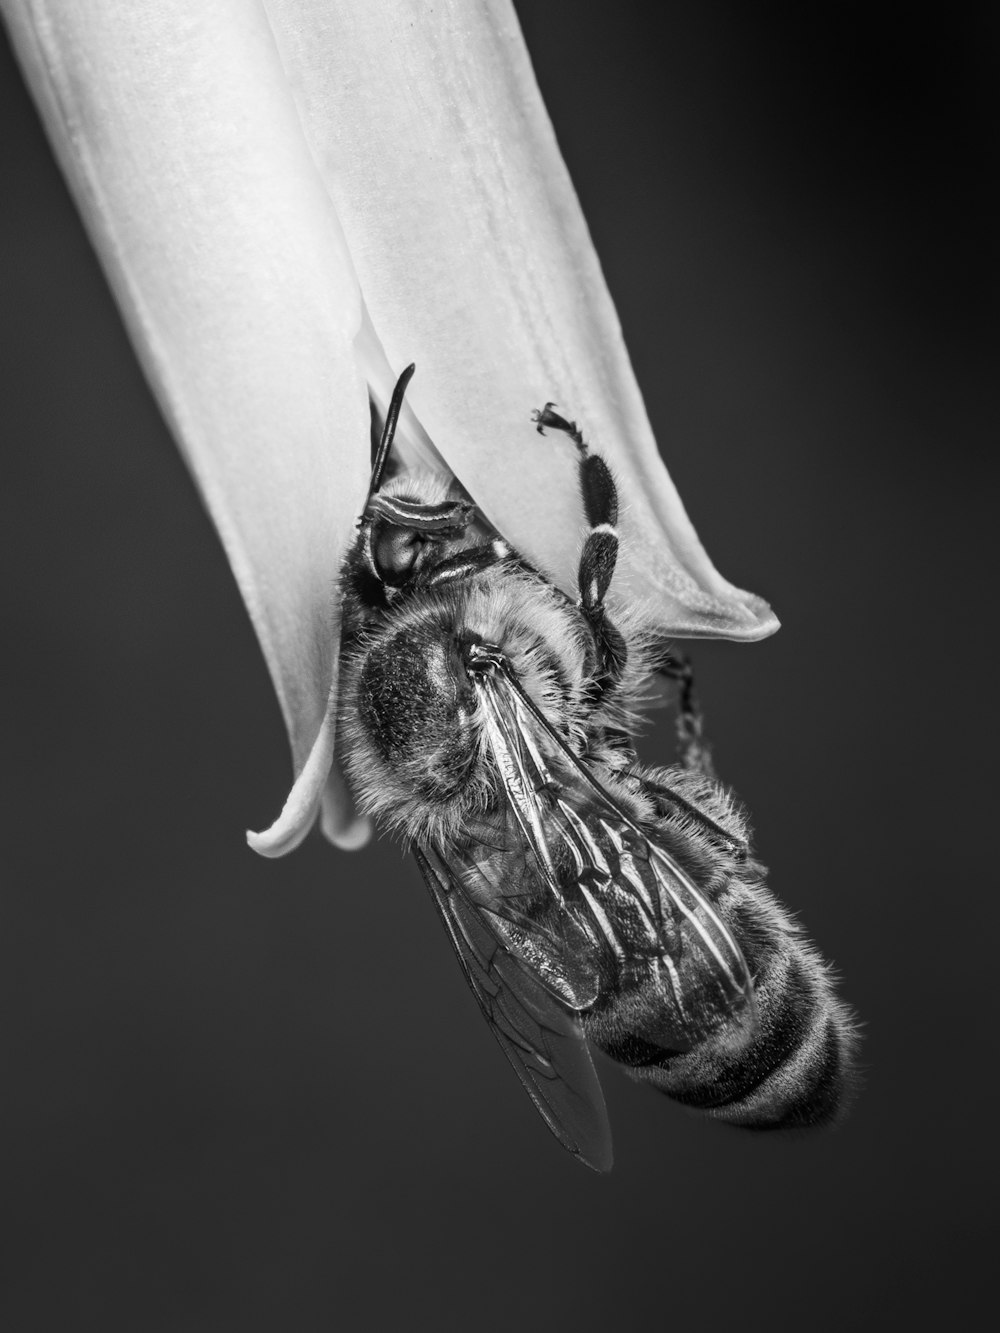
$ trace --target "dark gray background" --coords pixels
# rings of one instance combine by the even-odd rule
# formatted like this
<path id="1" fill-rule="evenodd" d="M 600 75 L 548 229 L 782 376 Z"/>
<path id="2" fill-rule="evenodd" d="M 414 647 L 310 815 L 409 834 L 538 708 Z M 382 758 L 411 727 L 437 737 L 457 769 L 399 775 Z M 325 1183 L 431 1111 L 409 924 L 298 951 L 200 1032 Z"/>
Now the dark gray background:
<path id="1" fill-rule="evenodd" d="M 718 568 L 773 601 L 785 628 L 765 645 L 702 647 L 696 658 L 721 770 L 750 804 L 774 885 L 837 965 L 866 1025 L 867 1088 L 843 1129 L 797 1142 L 745 1136 L 703 1123 L 605 1069 L 618 1161 L 606 1180 L 574 1164 L 545 1133 L 486 1032 L 412 866 L 386 843 L 351 858 L 313 839 L 290 859 L 268 864 L 245 849 L 242 830 L 271 818 L 288 773 L 286 741 L 263 663 L 215 536 L 151 400 L 8 53 L 2 55 L 2 437 L 4 855 L 0 973 L 2 984 L 3 1322 L 7 1328 L 132 1330 L 507 1329 L 885 1327 L 912 1311 L 960 1325 L 972 1318 L 993 1188 L 996 943 L 987 926 L 995 892 L 987 675 L 997 596 L 984 577 L 996 534 L 991 402 L 996 273 L 986 195 L 996 178 L 996 36 L 975 7 L 815 6 L 637 5 L 547 1 L 522 7 L 529 47 L 596 240 L 669 469 Z"/>

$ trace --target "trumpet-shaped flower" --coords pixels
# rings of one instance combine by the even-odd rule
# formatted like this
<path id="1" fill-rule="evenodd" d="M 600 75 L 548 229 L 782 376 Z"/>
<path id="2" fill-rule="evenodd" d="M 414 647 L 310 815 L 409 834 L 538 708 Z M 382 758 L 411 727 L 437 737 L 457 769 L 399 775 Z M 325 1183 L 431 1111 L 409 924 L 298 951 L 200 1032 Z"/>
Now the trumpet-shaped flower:
<path id="1" fill-rule="evenodd" d="M 665 636 L 758 639 L 778 627 L 766 604 L 720 577 L 702 548 L 657 453 L 612 305 L 508 0 L 212 0 L 0 0 L 18 56 L 154 391 L 217 526 L 270 669 L 290 738 L 296 782 L 273 828 L 248 837 L 255 850 L 274 856 L 295 847 L 319 816 L 325 835 L 341 846 L 361 845 L 368 823 L 356 815 L 334 753 L 339 633 L 338 577 L 369 483 L 370 402 L 385 408 L 397 370 L 414 360 L 418 367 L 397 436 L 403 457 L 448 467 L 507 540 L 563 587 L 573 588 L 581 532 L 574 462 L 560 450 L 539 448 L 529 411 L 551 398 L 580 421 L 615 471 L 623 504 L 619 596 L 642 601 Z"/>

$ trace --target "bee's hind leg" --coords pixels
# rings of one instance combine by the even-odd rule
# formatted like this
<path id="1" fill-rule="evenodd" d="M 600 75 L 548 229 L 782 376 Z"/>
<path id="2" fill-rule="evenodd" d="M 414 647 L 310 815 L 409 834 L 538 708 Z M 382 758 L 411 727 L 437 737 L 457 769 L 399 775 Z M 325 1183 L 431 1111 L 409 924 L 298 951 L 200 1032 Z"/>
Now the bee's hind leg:
<path id="1" fill-rule="evenodd" d="M 685 768 L 715 780 L 716 775 L 710 747 L 704 736 L 704 720 L 700 704 L 695 693 L 693 672 L 690 659 L 685 655 L 672 649 L 665 651 L 657 666 L 658 673 L 677 685 L 677 704 L 678 708 L 677 729 L 681 750 L 681 760 Z"/>
<path id="2" fill-rule="evenodd" d="M 586 517 L 590 527 L 581 553 L 578 570 L 579 606 L 590 627 L 599 656 L 597 683 L 602 692 L 614 686 L 622 677 L 628 657 L 626 640 L 607 615 L 604 602 L 616 567 L 619 543 L 617 531 L 618 507 L 617 489 L 612 474 L 601 456 L 590 451 L 575 422 L 569 421 L 553 411 L 555 404 L 549 403 L 532 415 L 538 432 L 543 435 L 546 427 L 566 433 L 577 447 L 580 489 Z"/>

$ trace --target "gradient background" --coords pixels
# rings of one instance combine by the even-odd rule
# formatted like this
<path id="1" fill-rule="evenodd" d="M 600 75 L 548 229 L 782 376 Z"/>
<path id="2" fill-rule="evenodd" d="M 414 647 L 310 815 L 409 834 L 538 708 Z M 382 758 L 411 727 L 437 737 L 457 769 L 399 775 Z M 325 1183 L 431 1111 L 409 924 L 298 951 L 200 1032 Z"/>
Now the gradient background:
<path id="1" fill-rule="evenodd" d="M 695 659 L 721 770 L 750 804 L 773 885 L 843 972 L 845 992 L 867 1023 L 867 1088 L 842 1130 L 794 1142 L 740 1135 L 698 1120 L 605 1068 L 618 1160 L 608 1179 L 581 1169 L 548 1137 L 484 1027 L 412 866 L 388 843 L 348 857 L 313 839 L 290 859 L 268 864 L 245 849 L 242 830 L 267 823 L 286 791 L 287 744 L 265 669 L 219 545 L 149 395 L 5 45 L 0 76 L 2 352 L 3 732 L 5 837 L 2 903 L 2 1322 L 7 1329 L 198 1330 L 687 1328 L 884 1328 L 912 1313 L 960 1326 L 974 1322 L 996 1187 L 988 1180 L 996 1093 L 993 803 L 986 793 L 989 644 L 997 599 L 981 573 L 996 544 L 994 376 L 997 220 L 985 208 L 996 174 L 996 36 L 976 7 L 821 6 L 651 5 L 547 2 L 522 5 L 529 47 L 614 294 L 663 453 L 708 550 L 727 577 L 770 598 L 785 627 L 764 645 L 699 647 Z"/>

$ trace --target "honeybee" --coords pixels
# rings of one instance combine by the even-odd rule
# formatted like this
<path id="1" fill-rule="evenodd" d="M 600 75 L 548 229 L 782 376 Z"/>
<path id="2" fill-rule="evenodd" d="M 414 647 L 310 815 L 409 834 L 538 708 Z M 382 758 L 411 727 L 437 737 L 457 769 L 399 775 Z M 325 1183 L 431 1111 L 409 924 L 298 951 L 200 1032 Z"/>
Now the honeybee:
<path id="1" fill-rule="evenodd" d="M 356 542 L 342 570 L 344 617 L 339 732 L 350 780 L 363 810 L 408 842 L 488 1025 L 550 1130 L 571 1153 L 600 1171 L 612 1164 L 608 1117 L 589 1046 L 602 1050 L 634 1077 L 715 1118 L 756 1129 L 800 1127 L 834 1120 L 851 1080 L 855 1035 L 850 1012 L 834 993 L 829 971 L 765 886 L 740 806 L 714 778 L 687 666 L 667 652 L 641 617 L 611 619 L 605 604 L 618 557 L 617 491 L 609 468 L 550 402 L 533 415 L 539 432 L 561 432 L 575 449 L 586 530 L 579 561 L 577 601 L 567 596 L 493 530 L 454 477 L 391 472 L 390 451 L 411 365 L 397 383 L 373 457 L 372 479 Z M 674 677 L 679 689 L 685 762 L 661 769 L 641 766 L 633 744 L 637 709 L 655 671 Z"/>

